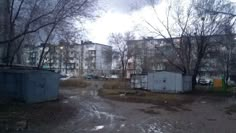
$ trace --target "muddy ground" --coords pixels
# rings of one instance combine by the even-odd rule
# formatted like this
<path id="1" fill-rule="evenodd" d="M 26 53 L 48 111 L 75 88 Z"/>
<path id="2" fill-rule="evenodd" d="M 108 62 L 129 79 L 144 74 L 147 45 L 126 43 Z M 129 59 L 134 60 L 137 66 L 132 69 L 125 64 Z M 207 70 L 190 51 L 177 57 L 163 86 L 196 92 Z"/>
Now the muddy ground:
<path id="1" fill-rule="evenodd" d="M 59 100 L 51 102 L 30 105 L 26 105 L 17 103 L 7 104 L 1 104 L 0 113 L 0 132 L 13 133 L 23 132 L 24 133 L 91 133 L 95 132 L 100 133 L 113 133 L 117 132 L 126 133 L 204 133 L 208 132 L 215 133 L 236 133 L 236 115 L 234 105 L 236 102 L 233 97 L 217 97 L 196 95 L 191 103 L 187 103 L 180 107 L 173 107 L 167 108 L 163 105 L 158 105 L 143 103 L 132 103 L 112 100 L 98 96 L 98 91 L 102 86 L 102 81 L 91 81 L 91 85 L 83 89 L 73 88 L 62 88 L 60 91 L 60 96 Z"/>

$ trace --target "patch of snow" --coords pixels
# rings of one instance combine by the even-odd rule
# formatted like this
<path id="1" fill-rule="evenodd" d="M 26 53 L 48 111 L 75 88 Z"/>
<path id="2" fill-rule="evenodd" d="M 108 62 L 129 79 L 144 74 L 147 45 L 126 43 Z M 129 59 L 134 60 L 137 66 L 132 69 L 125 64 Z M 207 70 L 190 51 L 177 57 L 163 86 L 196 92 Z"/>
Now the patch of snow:
<path id="1" fill-rule="evenodd" d="M 70 102 L 67 100 L 64 100 L 61 102 L 66 104 Z"/>
<path id="2" fill-rule="evenodd" d="M 125 124 L 121 124 L 120 128 L 121 126 L 121 128 L 125 127 Z"/>
<path id="3" fill-rule="evenodd" d="M 68 98 L 73 99 L 78 99 L 80 97 L 78 96 L 71 96 Z"/>
<path id="4" fill-rule="evenodd" d="M 61 81 L 64 81 L 70 79 L 72 77 L 67 77 L 63 78 L 60 78 Z"/>
<path id="5" fill-rule="evenodd" d="M 96 131 L 100 130 L 104 128 L 104 125 L 98 125 L 100 126 L 96 126 L 92 129 L 90 130 L 92 131 Z"/>

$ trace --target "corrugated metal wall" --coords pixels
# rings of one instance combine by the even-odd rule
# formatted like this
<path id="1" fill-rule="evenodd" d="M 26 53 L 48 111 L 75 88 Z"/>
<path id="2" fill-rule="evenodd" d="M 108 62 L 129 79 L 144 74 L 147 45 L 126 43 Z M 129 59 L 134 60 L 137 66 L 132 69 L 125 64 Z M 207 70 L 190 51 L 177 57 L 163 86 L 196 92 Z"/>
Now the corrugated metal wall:
<path id="1" fill-rule="evenodd" d="M 154 92 L 175 93 L 178 93 L 190 91 L 192 90 L 192 77 L 190 76 L 183 76 L 182 74 L 178 73 L 162 71 L 163 72 L 159 72 L 149 73 L 146 75 L 132 75 L 131 80 L 131 87 L 134 88 L 139 88 L 146 89 L 150 90 Z"/>
<path id="2" fill-rule="evenodd" d="M 148 74 L 148 89 L 155 92 L 168 92 L 172 93 L 181 92 L 183 87 L 182 82 L 182 75 L 178 73 L 166 72 L 162 71 L 164 72 L 157 72 Z"/>
<path id="3" fill-rule="evenodd" d="M 33 103 L 42 102 L 50 100 L 54 100 L 58 98 L 59 88 L 59 74 L 52 72 L 48 71 L 26 70 L 17 70 L 7 71 L 1 70 L 0 73 L 0 97 L 11 99 L 16 99 L 29 103 Z"/>

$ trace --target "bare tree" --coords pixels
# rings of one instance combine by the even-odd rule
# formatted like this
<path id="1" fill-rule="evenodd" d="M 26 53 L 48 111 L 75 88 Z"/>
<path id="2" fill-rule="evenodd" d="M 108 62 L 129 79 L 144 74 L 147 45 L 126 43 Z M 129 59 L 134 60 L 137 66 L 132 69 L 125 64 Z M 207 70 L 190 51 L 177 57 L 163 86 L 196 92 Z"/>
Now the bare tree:
<path id="1" fill-rule="evenodd" d="M 234 3 L 232 1 L 218 0 L 217 2 L 216 0 L 215 8 L 208 8 L 199 6 L 198 8 L 199 8 L 206 11 L 207 13 L 214 14 L 221 14 L 229 16 L 234 18 L 235 16 L 236 18 L 236 14 L 234 8 Z M 230 12 L 228 11 L 231 10 Z M 226 7 L 228 8 L 225 8 Z"/>
<path id="2" fill-rule="evenodd" d="M 122 78 L 125 78 L 126 74 L 128 59 L 130 58 L 128 54 L 128 50 L 127 43 L 128 40 L 133 40 L 135 38 L 133 34 L 131 32 L 127 32 L 123 34 L 119 33 L 112 33 L 109 38 L 109 42 L 111 46 L 112 45 L 117 54 L 118 58 L 119 58 L 121 71 Z"/>
<path id="3" fill-rule="evenodd" d="M 222 62 L 218 64 L 218 70 L 222 72 L 224 76 L 224 81 L 225 79 L 226 86 L 228 86 L 228 81 L 232 72 L 232 71 L 235 66 L 234 67 L 235 58 L 233 57 L 234 55 L 234 51 L 236 47 L 235 38 L 235 34 L 233 33 L 233 29 L 234 29 L 231 24 L 227 23 L 226 23 L 222 25 L 222 27 L 224 30 L 224 36 L 220 37 L 219 43 L 220 47 L 218 51 L 217 57 L 217 61 Z"/>
<path id="4" fill-rule="evenodd" d="M 92 15 L 94 5 L 95 1 L 91 0 L 56 0 L 52 1 L 38 0 L 10 0 L 8 3 L 9 17 L 10 21 L 8 25 L 9 25 L 9 30 L 8 37 L 4 40 L 0 40 L 0 44 L 7 44 L 7 50 L 5 60 L 6 64 L 12 64 L 12 59 L 21 48 L 26 36 L 38 32 L 44 35 L 44 44 L 46 45 L 52 34 L 55 34 L 55 30 L 62 26 L 73 24 L 76 20 L 82 22 L 83 18 L 91 17 Z M 38 67 L 40 68 L 42 65 L 42 58 L 44 57 L 45 47 L 43 49 L 39 63 Z M 46 32 L 44 32 L 46 28 Z"/>
<path id="5" fill-rule="evenodd" d="M 202 9 L 214 9 L 220 6 L 221 3 L 222 9 L 230 13 L 233 10 L 225 10 L 229 8 L 223 5 L 225 4 L 218 2 L 222 0 L 210 0 L 206 1 L 202 0 L 192 0 L 189 5 L 181 4 L 181 1 L 177 1 L 178 3 L 174 3 L 175 6 L 169 5 L 166 15 L 166 19 L 164 21 L 159 18 L 156 10 L 155 5 L 152 5 L 154 13 L 156 14 L 157 21 L 163 28 L 153 26 L 152 22 L 146 22 L 153 30 L 156 34 L 164 38 L 166 45 L 171 46 L 172 52 L 171 54 L 167 54 L 161 51 L 163 57 L 165 57 L 168 61 L 168 63 L 174 66 L 184 74 L 187 75 L 192 75 L 193 80 L 193 87 L 196 83 L 196 77 L 199 73 L 199 71 L 202 66 L 202 62 L 206 55 L 213 45 L 214 39 L 214 35 L 221 34 L 222 32 L 220 28 L 220 24 L 224 23 L 233 19 L 227 15 L 221 14 L 211 14 Z"/>

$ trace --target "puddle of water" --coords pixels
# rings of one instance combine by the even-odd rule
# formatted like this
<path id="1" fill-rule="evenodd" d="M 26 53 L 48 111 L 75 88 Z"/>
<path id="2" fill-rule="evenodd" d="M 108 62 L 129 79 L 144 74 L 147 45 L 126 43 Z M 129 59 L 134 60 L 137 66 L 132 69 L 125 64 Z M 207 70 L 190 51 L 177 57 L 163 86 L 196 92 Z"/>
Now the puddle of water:
<path id="1" fill-rule="evenodd" d="M 73 99 L 77 99 L 81 97 L 77 96 L 71 96 L 68 98 Z"/>
<path id="2" fill-rule="evenodd" d="M 98 96 L 98 92 L 95 90 L 83 90 L 82 92 L 81 90 L 81 95 L 84 96 Z"/>
<path id="3" fill-rule="evenodd" d="M 63 99 L 62 103 L 66 104 L 70 102 L 68 100 L 64 100 Z"/>
<path id="4" fill-rule="evenodd" d="M 97 110 L 91 113 L 94 113 L 97 118 L 101 119 L 103 115 L 106 119 L 108 119 L 112 121 L 115 119 L 121 120 L 125 120 L 125 118 L 124 117 L 115 115 L 107 112 L 102 112 Z"/>
<path id="5" fill-rule="evenodd" d="M 104 128 L 104 125 L 99 125 L 101 126 L 96 126 L 90 131 L 96 131 L 100 130 Z"/>
<path id="6" fill-rule="evenodd" d="M 134 125 L 134 126 L 139 128 L 142 131 L 140 132 L 147 133 L 164 133 L 169 132 L 173 129 L 171 124 L 168 122 L 160 121 L 155 118 L 149 118 L 151 119 L 147 119 L 138 124 Z"/>
<path id="7" fill-rule="evenodd" d="M 112 129 L 115 128 L 116 122 L 117 121 L 123 121 L 127 118 L 117 115 L 116 115 L 110 112 L 106 112 L 106 110 L 102 109 L 105 107 L 98 103 L 84 102 L 83 101 L 82 105 L 84 108 L 85 109 L 83 113 L 85 113 L 84 115 L 86 119 L 96 119 L 102 121 L 108 122 L 106 126 L 110 128 L 108 129 Z M 126 125 L 122 125 L 120 128 L 125 126 Z M 90 128 L 89 130 L 91 130 Z M 94 129 L 95 131 L 95 128 Z"/>
<path id="8" fill-rule="evenodd" d="M 155 124 L 150 124 L 148 129 L 148 133 L 163 133 L 159 127 L 158 128 L 158 124 L 154 123 Z"/>

